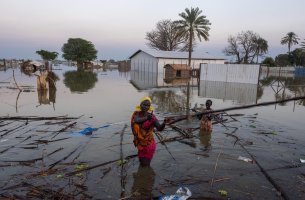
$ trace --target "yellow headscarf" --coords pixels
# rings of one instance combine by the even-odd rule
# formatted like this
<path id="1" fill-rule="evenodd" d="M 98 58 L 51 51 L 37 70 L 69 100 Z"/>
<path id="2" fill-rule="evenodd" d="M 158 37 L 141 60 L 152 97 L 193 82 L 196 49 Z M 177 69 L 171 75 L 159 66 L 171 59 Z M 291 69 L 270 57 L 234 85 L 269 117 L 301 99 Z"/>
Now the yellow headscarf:
<path id="1" fill-rule="evenodd" d="M 142 98 L 140 103 L 144 102 L 143 101 L 147 100 L 151 103 L 152 102 L 150 98 L 151 97 L 145 96 L 147 97 Z M 140 105 L 137 105 L 135 110 L 137 111 L 141 111 L 141 109 Z M 148 112 L 152 112 L 154 109 L 151 105 L 148 111 Z"/>

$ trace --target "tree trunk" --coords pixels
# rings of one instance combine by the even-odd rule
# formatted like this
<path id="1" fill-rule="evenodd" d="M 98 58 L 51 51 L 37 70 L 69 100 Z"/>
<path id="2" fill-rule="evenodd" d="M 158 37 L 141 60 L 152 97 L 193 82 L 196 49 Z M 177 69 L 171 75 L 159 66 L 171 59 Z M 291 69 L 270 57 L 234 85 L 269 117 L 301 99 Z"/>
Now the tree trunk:
<path id="1" fill-rule="evenodd" d="M 191 118 L 190 113 L 190 80 L 188 80 L 187 87 L 187 95 L 186 110 L 187 119 L 189 122 Z M 192 49 L 192 45 L 193 37 L 192 39 L 193 34 L 192 33 L 192 28 L 190 31 L 189 46 L 189 50 L 188 65 L 190 68 L 191 69 L 192 69 L 191 64 L 191 59 Z"/>
<path id="2" fill-rule="evenodd" d="M 83 62 L 79 61 L 77 61 L 77 68 L 81 70 L 83 70 L 84 69 L 83 64 Z"/>
<path id="3" fill-rule="evenodd" d="M 48 70 L 49 70 L 49 64 L 48 60 L 43 61 L 45 62 L 45 69 Z"/>

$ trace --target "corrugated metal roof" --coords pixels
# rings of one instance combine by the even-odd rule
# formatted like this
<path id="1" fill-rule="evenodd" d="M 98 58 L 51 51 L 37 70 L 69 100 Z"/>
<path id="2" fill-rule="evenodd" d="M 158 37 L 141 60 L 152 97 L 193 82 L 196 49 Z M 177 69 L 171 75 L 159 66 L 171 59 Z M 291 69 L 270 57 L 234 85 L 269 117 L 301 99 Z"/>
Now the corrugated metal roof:
<path id="1" fill-rule="evenodd" d="M 129 57 L 130 59 L 139 53 L 142 52 L 146 53 L 154 57 L 158 58 L 162 58 L 179 59 L 188 59 L 189 53 L 187 52 L 170 51 L 152 50 L 141 50 L 141 49 L 137 51 L 134 54 Z M 201 60 L 225 60 L 224 58 L 214 57 L 206 53 L 194 52 L 192 52 L 192 59 Z"/>

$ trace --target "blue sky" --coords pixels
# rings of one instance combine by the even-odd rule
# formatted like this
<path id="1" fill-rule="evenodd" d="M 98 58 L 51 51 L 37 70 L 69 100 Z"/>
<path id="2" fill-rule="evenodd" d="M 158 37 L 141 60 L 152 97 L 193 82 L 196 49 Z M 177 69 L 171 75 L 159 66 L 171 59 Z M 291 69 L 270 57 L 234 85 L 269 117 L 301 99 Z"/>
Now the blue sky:
<path id="1" fill-rule="evenodd" d="M 147 49 L 145 37 L 146 32 L 151 31 L 157 22 L 164 19 L 179 19 L 178 14 L 191 7 L 199 7 L 212 24 L 210 32 L 210 41 L 198 43 L 196 51 L 207 52 L 211 55 L 224 57 L 223 50 L 227 45 L 227 39 L 229 35 L 235 35 L 240 31 L 252 30 L 268 41 L 269 47 L 269 55 L 273 57 L 278 54 L 287 52 L 287 47 L 280 44 L 280 40 L 287 32 L 294 31 L 303 42 L 305 38 L 305 17 L 303 13 L 305 8 L 305 0 L 299 0 L 184 0 L 68 0 L 0 0 L 0 58 L 25 58 L 35 59 L 39 58 L 35 51 L 41 49 L 59 52 L 61 57 L 61 46 L 70 38 L 80 37 L 92 42 L 98 51 L 98 59 L 108 59 L 112 58 L 116 60 L 127 58 L 138 49 Z"/>

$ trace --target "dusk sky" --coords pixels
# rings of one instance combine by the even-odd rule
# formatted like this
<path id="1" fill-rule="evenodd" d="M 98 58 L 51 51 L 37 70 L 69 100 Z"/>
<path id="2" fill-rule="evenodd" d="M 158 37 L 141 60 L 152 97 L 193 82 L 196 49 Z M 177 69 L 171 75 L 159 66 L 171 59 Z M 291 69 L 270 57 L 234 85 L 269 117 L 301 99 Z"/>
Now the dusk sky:
<path id="1" fill-rule="evenodd" d="M 59 59 L 61 59 L 61 47 L 70 38 L 81 38 L 91 41 L 98 51 L 98 59 L 113 59 L 117 60 L 126 59 L 138 49 L 148 49 L 145 38 L 146 32 L 151 31 L 158 21 L 166 19 L 176 20 L 181 18 L 177 15 L 187 8 L 198 7 L 211 22 L 210 39 L 197 44 L 196 52 L 208 52 L 211 56 L 226 57 L 222 52 L 227 45 L 228 35 L 235 35 L 242 31 L 252 30 L 268 41 L 269 47 L 269 56 L 273 57 L 280 53 L 287 53 L 287 47 L 280 44 L 281 38 L 291 31 L 296 33 L 303 42 L 305 38 L 305 0 L 186 0 L 80 0 L 0 0 L 0 58 L 9 58 L 40 59 L 34 51 L 42 49 L 50 51 L 56 51 L 60 54 Z M 297 45 L 291 48 L 293 49 L 299 46 Z"/>

